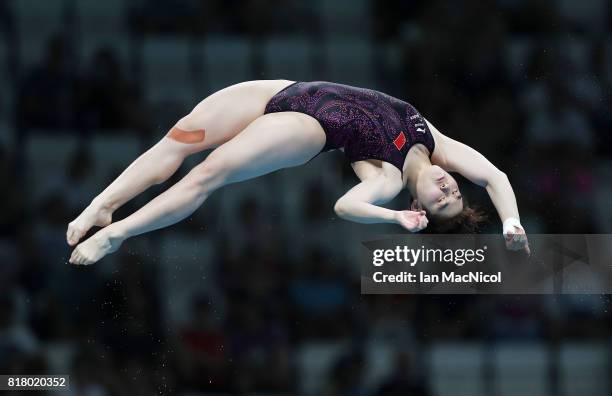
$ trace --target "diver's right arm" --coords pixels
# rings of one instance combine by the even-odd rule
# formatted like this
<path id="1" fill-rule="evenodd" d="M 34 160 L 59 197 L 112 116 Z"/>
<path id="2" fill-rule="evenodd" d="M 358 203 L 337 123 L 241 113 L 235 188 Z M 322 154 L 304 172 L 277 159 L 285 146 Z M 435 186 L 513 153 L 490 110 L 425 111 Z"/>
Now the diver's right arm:
<path id="1" fill-rule="evenodd" d="M 402 187 L 401 181 L 382 175 L 366 179 L 352 188 L 337 201 L 334 207 L 336 214 L 340 217 L 346 220 L 367 224 L 380 223 L 394 223 L 402 226 L 412 232 L 415 232 L 426 227 L 427 221 L 424 212 L 415 212 L 406 210 L 402 211 L 393 210 L 378 206 L 391 200 L 401 191 Z"/>

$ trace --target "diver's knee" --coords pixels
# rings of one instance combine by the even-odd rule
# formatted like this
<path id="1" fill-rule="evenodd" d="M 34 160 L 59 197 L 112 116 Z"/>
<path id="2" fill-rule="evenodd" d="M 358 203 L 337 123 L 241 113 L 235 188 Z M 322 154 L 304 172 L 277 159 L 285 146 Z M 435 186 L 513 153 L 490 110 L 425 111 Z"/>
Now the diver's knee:
<path id="1" fill-rule="evenodd" d="M 226 184 L 230 178 L 231 174 L 231 169 L 225 162 L 215 159 L 207 159 L 198 166 L 199 167 L 194 168 L 195 174 L 195 180 L 198 187 L 205 193 L 207 193 Z"/>
<path id="2" fill-rule="evenodd" d="M 200 111 L 195 110 L 180 119 L 168 133 L 166 136 L 182 143 L 202 143 L 206 137 L 206 125 L 208 125 L 207 116 Z"/>

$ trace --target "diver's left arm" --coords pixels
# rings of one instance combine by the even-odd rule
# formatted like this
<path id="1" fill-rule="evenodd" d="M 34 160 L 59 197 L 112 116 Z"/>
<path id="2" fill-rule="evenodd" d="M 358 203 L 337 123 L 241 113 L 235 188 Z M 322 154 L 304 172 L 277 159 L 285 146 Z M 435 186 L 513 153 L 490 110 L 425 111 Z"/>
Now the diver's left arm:
<path id="1" fill-rule="evenodd" d="M 506 174 L 497 168 L 482 154 L 470 147 L 446 136 L 442 136 L 443 146 L 443 167 L 448 171 L 459 173 L 474 183 L 485 188 L 496 209 L 503 224 L 503 234 L 507 241 L 507 246 L 512 250 L 525 249 L 529 254 L 529 249 L 524 229 L 520 222 L 520 217 L 514 192 Z"/>

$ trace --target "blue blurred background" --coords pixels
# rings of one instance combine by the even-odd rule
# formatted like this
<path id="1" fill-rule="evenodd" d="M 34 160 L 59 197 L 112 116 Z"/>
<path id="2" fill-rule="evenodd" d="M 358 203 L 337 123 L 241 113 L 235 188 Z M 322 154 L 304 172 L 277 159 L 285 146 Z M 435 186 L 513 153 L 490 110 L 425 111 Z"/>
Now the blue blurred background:
<path id="1" fill-rule="evenodd" d="M 609 296 L 361 296 L 357 258 L 361 238 L 401 230 L 392 226 L 352 224 L 335 218 L 332 202 L 358 181 L 340 153 L 325 154 L 303 167 L 278 172 L 216 192 L 194 216 L 178 225 L 127 241 L 120 251 L 91 267 L 77 268 L 66 264 L 70 251 L 64 240 L 67 224 L 136 157 L 162 137 L 176 121 L 207 95 L 233 83 L 256 79 L 327 80 L 377 89 L 410 102 L 443 133 L 474 147 L 510 176 L 527 233 L 609 233 L 612 228 L 612 146 L 610 100 L 612 89 L 612 8 L 607 0 L 562 1 L 236 0 L 1 0 L 0 7 L 0 374 L 71 374 L 71 395 L 320 395 L 327 396 L 454 395 L 612 395 Z M 122 218 L 148 201 L 204 158 L 206 153 L 190 158 L 176 176 L 120 209 L 114 218 Z M 467 196 L 491 214 L 490 232 L 501 233 L 501 226 L 484 190 L 462 183 Z M 405 193 L 392 203 L 397 208 L 408 207 Z"/>

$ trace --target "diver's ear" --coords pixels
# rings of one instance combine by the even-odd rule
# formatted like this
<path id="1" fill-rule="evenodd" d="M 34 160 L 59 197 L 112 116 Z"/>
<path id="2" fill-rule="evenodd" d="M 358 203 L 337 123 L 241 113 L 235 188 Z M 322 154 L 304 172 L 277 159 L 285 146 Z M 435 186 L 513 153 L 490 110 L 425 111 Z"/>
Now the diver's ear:
<path id="1" fill-rule="evenodd" d="M 417 199 L 413 199 L 411 205 L 411 210 L 414 211 L 418 211 L 422 210 L 422 206 L 418 200 Z"/>

